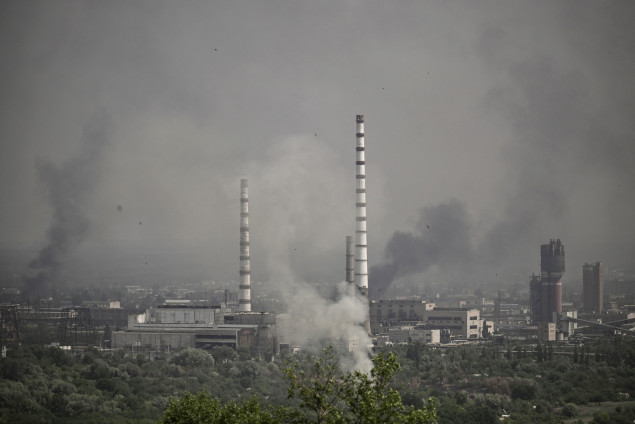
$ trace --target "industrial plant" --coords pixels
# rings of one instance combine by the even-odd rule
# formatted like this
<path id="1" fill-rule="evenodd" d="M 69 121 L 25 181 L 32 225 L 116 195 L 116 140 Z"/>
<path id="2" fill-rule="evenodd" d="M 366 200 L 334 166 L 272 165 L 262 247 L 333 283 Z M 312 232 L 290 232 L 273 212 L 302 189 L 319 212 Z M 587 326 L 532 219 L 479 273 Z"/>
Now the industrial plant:
<path id="1" fill-rule="evenodd" d="M 553 239 L 540 246 L 540 273 L 531 276 L 526 304 L 508 295 L 504 302 L 501 292 L 477 295 L 476 291 L 431 296 L 397 297 L 385 299 L 370 299 L 369 278 L 367 220 L 365 129 L 364 115 L 355 115 L 355 236 L 345 236 L 345 287 L 344 298 L 355 299 L 364 307 L 364 313 L 351 324 L 359 330 L 358 334 L 333 332 L 321 343 L 329 343 L 345 351 L 364 351 L 376 346 L 415 342 L 434 345 L 465 343 L 496 337 L 526 337 L 550 341 L 566 340 L 579 334 L 592 334 L 598 331 L 622 332 L 633 320 L 618 323 L 602 322 L 602 314 L 605 310 L 603 264 L 599 262 L 583 264 L 583 291 L 581 308 L 563 300 L 563 278 L 565 270 L 565 250 L 561 239 Z M 217 290 L 213 299 L 193 300 L 180 295 L 189 292 L 183 287 L 175 289 L 176 298 L 167 298 L 142 310 L 124 310 L 118 302 L 92 302 L 55 308 L 50 305 L 2 305 L 2 346 L 20 344 L 21 338 L 20 329 L 45 323 L 57 326 L 58 344 L 75 350 L 98 344 L 107 349 L 119 349 L 151 358 L 168 356 L 173 352 L 186 348 L 197 348 L 209 351 L 218 346 L 247 350 L 253 358 L 270 360 L 281 352 L 294 352 L 315 341 L 308 328 L 314 327 L 316 320 L 326 320 L 330 317 L 298 316 L 286 311 L 253 310 L 252 297 L 249 207 L 249 184 L 246 178 L 240 180 L 239 205 L 239 252 L 238 287 Z M 126 297 L 131 301 L 150 296 L 153 291 L 139 286 L 126 286 Z M 108 340 L 98 341 L 97 329 L 114 328 Z"/>

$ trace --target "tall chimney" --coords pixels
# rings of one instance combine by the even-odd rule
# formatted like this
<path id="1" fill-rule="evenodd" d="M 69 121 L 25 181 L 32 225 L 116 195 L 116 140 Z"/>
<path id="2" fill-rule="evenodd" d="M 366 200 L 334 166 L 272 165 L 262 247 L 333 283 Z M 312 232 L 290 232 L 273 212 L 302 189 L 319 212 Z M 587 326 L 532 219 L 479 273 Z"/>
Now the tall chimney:
<path id="1" fill-rule="evenodd" d="M 357 115 L 356 118 L 357 129 L 356 134 L 356 207 L 357 211 L 356 215 L 355 262 L 355 281 L 357 286 L 361 293 L 368 297 L 368 277 L 367 254 L 366 199 L 365 151 L 364 132 L 364 115 Z"/>
<path id="2" fill-rule="evenodd" d="M 348 295 L 353 296 L 355 292 L 355 267 L 354 244 L 354 240 L 353 236 L 346 236 L 346 273 L 347 291 Z"/>
<path id="3" fill-rule="evenodd" d="M 249 220 L 248 197 L 248 179 L 241 179 L 240 210 L 240 264 L 239 303 L 239 312 L 251 312 L 250 281 L 250 260 L 249 237 Z"/>
<path id="4" fill-rule="evenodd" d="M 364 126 L 364 115 L 356 115 L 356 122 L 357 126 L 356 135 L 356 210 L 357 208 L 356 221 L 355 250 L 355 282 L 357 288 L 368 302 L 368 283 L 367 245 L 366 188 Z M 368 313 L 363 323 L 363 326 L 367 334 L 371 335 L 370 317 Z"/>

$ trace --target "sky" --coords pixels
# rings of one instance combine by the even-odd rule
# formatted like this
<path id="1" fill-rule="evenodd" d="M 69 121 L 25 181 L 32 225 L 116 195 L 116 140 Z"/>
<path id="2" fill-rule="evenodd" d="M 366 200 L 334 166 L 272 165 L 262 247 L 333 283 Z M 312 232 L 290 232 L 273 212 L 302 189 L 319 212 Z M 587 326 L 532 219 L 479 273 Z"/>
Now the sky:
<path id="1" fill-rule="evenodd" d="M 108 267 L 130 270 L 131 277 L 151 258 L 168 266 L 174 278 L 188 279 L 192 270 L 213 280 L 238 280 L 240 178 L 249 178 L 252 280 L 338 283 L 345 278 L 345 237 L 355 232 L 355 114 L 365 114 L 370 291 L 400 279 L 416 286 L 438 280 L 470 288 L 486 282 L 528 281 L 530 273 L 539 271 L 539 245 L 560 237 L 568 259 L 564 283 L 579 284 L 582 263 L 602 261 L 610 268 L 635 269 L 635 4 L 631 1 L 312 1 L 108 1 L 5 1 L 0 19 L 0 246 L 34 251 L 29 269 L 49 275 L 58 269 L 86 266 L 97 257 L 111 257 Z"/>

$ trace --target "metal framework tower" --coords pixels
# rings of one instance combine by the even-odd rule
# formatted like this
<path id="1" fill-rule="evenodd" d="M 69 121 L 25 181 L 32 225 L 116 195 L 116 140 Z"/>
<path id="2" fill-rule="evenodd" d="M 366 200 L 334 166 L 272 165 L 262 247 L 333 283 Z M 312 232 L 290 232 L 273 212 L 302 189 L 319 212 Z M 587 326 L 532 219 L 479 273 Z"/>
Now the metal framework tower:
<path id="1" fill-rule="evenodd" d="M 91 316 L 90 309 L 85 307 L 62 308 L 61 319 L 58 334 L 59 343 L 61 346 L 82 347 L 90 346 L 95 344 L 96 338 Z"/>

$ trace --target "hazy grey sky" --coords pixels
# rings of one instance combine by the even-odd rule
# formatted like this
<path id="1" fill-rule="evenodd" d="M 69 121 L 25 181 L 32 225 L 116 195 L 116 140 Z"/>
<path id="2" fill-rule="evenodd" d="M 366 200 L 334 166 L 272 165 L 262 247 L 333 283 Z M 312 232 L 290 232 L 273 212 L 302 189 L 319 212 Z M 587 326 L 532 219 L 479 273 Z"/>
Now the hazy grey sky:
<path id="1" fill-rule="evenodd" d="M 635 4 L 631 1 L 346 1 L 108 1 L 5 1 L 0 16 L 0 145 L 0 243 L 40 249 L 55 242 L 52 228 L 73 233 L 58 252 L 60 262 L 72 252 L 90 247 L 157 249 L 209 269 L 209 279 L 238 279 L 239 178 L 249 178 L 253 279 L 343 280 L 345 236 L 354 234 L 355 114 L 366 115 L 369 260 L 371 266 L 384 262 L 384 249 L 407 235 L 421 245 L 426 256 L 409 273 L 437 267 L 475 281 L 502 276 L 513 279 L 539 269 L 539 244 L 559 236 L 565 245 L 568 271 L 579 274 L 583 261 L 604 261 L 610 266 L 635 264 Z"/>

